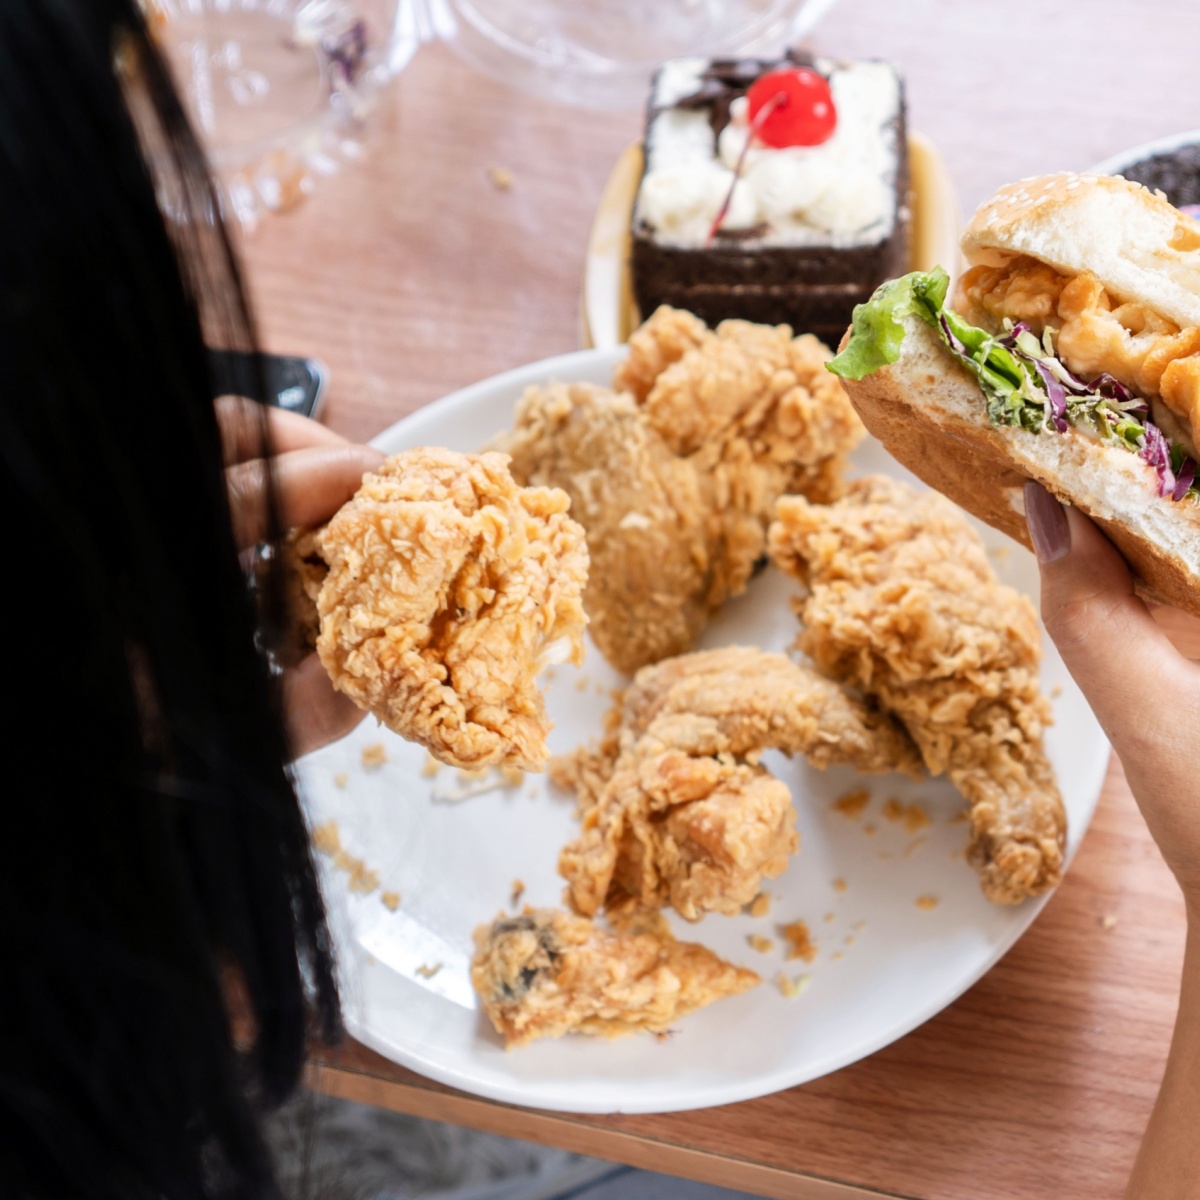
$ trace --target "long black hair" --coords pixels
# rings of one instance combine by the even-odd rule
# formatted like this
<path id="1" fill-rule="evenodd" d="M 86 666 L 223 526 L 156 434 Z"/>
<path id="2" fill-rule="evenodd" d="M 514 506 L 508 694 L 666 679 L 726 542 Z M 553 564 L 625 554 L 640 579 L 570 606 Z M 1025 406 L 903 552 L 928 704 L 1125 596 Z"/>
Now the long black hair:
<path id="1" fill-rule="evenodd" d="M 205 341 L 251 350 L 254 329 L 204 159 L 134 0 L 5 0 L 0 7 L 0 543 L 4 551 L 0 822 L 0 1194 L 17 1197 L 204 1198 L 276 1195 L 257 1120 L 297 1084 L 307 1035 L 336 1036 L 338 1017 L 328 937 L 301 812 L 287 771 L 288 749 L 277 688 L 262 654 L 281 616 L 279 582 L 268 576 L 262 612 L 249 596 L 233 539 Z M 239 431 L 243 448 L 270 457 L 262 412 L 252 406 Z M 265 528 L 277 531 L 269 487 Z"/>

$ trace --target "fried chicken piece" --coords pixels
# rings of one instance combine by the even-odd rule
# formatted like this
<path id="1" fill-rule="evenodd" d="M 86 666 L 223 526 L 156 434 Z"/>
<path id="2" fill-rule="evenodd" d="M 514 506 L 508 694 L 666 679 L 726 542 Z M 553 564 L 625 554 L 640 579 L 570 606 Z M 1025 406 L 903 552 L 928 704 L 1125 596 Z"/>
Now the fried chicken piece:
<path id="1" fill-rule="evenodd" d="M 571 907 L 585 916 L 631 904 L 651 908 L 669 905 L 690 921 L 710 910 L 734 915 L 760 892 L 762 880 L 780 875 L 798 844 L 790 792 L 757 762 L 757 753 L 767 747 L 806 755 L 818 767 L 848 762 L 867 772 L 919 771 L 920 758 L 903 731 L 831 682 L 782 656 L 742 647 L 729 647 L 668 660 L 639 672 L 600 746 L 576 752 L 551 768 L 556 782 L 576 789 L 582 816 L 582 834 L 562 851 L 559 862 Z"/>
<path id="2" fill-rule="evenodd" d="M 703 341 L 709 329 L 704 321 L 687 311 L 661 306 L 653 315 L 629 336 L 629 356 L 614 370 L 613 387 L 616 391 L 631 394 L 639 405 L 645 401 L 660 374 Z"/>
<path id="3" fill-rule="evenodd" d="M 781 499 L 770 537 L 773 560 L 807 586 L 807 593 L 794 603 L 804 627 L 797 644 L 823 671 L 875 698 L 904 724 L 933 774 L 946 772 L 970 804 L 973 834 L 969 858 L 980 871 L 985 894 L 996 903 L 1015 903 L 1054 887 L 1062 877 L 1066 816 L 1042 740 L 1051 712 L 1039 689 L 1040 636 L 1032 603 L 996 579 L 981 542 L 961 511 L 944 498 L 880 476 L 856 481 L 845 498 L 830 507 L 815 507 L 799 496 Z"/>
<path id="4" fill-rule="evenodd" d="M 629 673 L 645 662 L 690 646 L 707 619 L 713 585 L 706 524 L 707 504 L 699 476 L 689 464 L 673 455 L 659 436 L 646 425 L 632 399 L 589 384 L 552 384 L 528 391 L 518 405 L 514 432 L 499 444 L 512 458 L 513 475 L 526 483 L 560 487 L 570 496 L 572 517 L 586 529 L 591 568 L 584 598 L 592 640 L 616 668 Z"/>
<path id="5" fill-rule="evenodd" d="M 283 561 L 286 596 L 285 600 L 289 623 L 288 639 L 294 643 L 296 658 L 315 649 L 320 626 L 317 600 L 328 568 L 316 548 L 316 529 L 302 527 L 289 530 L 280 543 L 280 553 Z"/>
<path id="6" fill-rule="evenodd" d="M 568 497 L 559 490 L 517 487 L 501 454 L 468 455 L 426 447 L 391 456 L 317 536 L 315 546 L 330 567 L 317 600 L 322 625 L 316 648 L 334 685 L 400 735 L 422 744 L 439 760 L 467 770 L 498 764 L 536 771 L 546 764 L 549 723 L 535 677 L 549 663 L 582 660 L 587 555 L 582 528 L 567 516 Z"/>
<path id="7" fill-rule="evenodd" d="M 528 392 L 519 405 L 514 429 L 497 444 L 513 457 L 513 474 L 522 482 L 562 488 L 571 495 L 573 516 L 584 525 L 594 566 L 585 600 L 595 644 L 617 669 L 626 672 L 690 649 L 710 615 L 728 598 L 740 593 L 765 555 L 767 529 L 777 497 L 794 491 L 824 502 L 840 494 L 844 455 L 862 437 L 862 428 L 838 380 L 824 369 L 830 352 L 812 336 L 792 337 L 790 329 L 727 320 L 712 332 L 691 315 L 663 307 L 632 336 L 629 358 L 617 368 L 614 381 L 621 395 L 591 386 L 555 384 Z"/>
<path id="8" fill-rule="evenodd" d="M 623 726 L 638 737 L 651 730 L 671 729 L 673 743 L 701 752 L 707 738 L 699 731 L 713 729 L 722 749 L 741 756 L 767 748 L 802 754 L 818 769 L 849 763 L 861 772 L 874 774 L 899 771 L 915 776 L 921 774 L 921 759 L 913 743 L 892 719 L 864 704 L 838 684 L 780 654 L 764 652 L 752 647 L 730 646 L 681 656 L 641 670 L 623 697 Z"/>
<path id="9" fill-rule="evenodd" d="M 520 916 L 504 916 L 476 930 L 471 976 L 485 1012 L 510 1049 L 543 1037 L 558 1037 L 570 1031 L 612 1038 L 638 1032 L 665 1033 L 681 1017 L 714 1001 L 746 991 L 761 981 L 754 972 L 726 962 L 703 946 L 674 940 L 664 926 L 656 931 L 607 932 L 588 920 L 557 910 L 526 908 Z"/>

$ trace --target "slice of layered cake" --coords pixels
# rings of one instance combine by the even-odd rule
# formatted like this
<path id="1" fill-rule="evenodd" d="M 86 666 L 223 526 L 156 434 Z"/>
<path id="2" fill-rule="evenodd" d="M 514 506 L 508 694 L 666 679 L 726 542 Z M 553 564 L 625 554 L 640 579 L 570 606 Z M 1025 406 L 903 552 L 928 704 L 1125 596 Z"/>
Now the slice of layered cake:
<path id="1" fill-rule="evenodd" d="M 662 303 L 689 310 L 712 324 L 731 317 L 772 324 L 789 323 L 796 332 L 812 332 L 835 345 L 849 323 L 854 305 L 867 299 L 880 282 L 908 270 L 908 167 L 903 84 L 893 65 L 875 61 L 844 63 L 798 57 L 780 62 L 672 59 L 657 72 L 648 109 L 644 169 L 633 212 L 632 267 L 634 294 L 644 319 Z"/>

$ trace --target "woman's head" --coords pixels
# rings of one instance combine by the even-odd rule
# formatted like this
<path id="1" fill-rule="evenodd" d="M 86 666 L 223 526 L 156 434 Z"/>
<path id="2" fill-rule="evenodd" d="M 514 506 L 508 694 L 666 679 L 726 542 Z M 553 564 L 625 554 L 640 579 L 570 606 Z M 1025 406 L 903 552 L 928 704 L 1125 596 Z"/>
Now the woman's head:
<path id="1" fill-rule="evenodd" d="M 13 0 L 0 7 L 0 505 L 9 570 L 5 591 L 6 865 L 0 873 L 0 938 L 6 975 L 0 986 L 0 1124 L 15 1135 L 0 1162 L 16 1195 L 266 1195 L 270 1176 L 258 1137 L 255 1107 L 280 1099 L 297 1081 L 312 1012 L 331 1036 L 337 1021 L 327 936 L 302 820 L 286 767 L 288 754 L 277 693 L 260 649 L 279 621 L 279 586 L 268 575 L 263 616 L 249 595 L 232 538 L 205 342 L 252 349 L 254 331 L 204 162 L 134 0 Z M 223 980 L 237 980 L 254 1042 L 245 1056 L 234 1054 Z M 252 409 L 239 432 L 243 446 L 266 452 L 266 423 Z M 263 527 L 275 532 L 268 487 Z"/>

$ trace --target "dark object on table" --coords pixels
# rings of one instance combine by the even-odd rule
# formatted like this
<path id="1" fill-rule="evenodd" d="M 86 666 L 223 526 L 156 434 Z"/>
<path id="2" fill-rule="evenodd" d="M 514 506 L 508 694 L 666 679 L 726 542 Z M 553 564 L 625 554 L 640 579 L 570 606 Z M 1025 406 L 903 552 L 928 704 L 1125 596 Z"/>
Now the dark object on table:
<path id="1" fill-rule="evenodd" d="M 1170 203 L 1176 207 L 1200 205 L 1200 142 L 1151 154 L 1121 169 L 1119 173 L 1129 180 L 1163 191 Z"/>
<path id="2" fill-rule="evenodd" d="M 320 360 L 264 353 L 260 357 L 267 400 L 271 404 L 314 419 L 320 415 L 329 371 Z M 210 349 L 209 353 L 214 382 L 214 395 L 253 395 L 256 391 L 252 356 L 244 352 Z"/>

